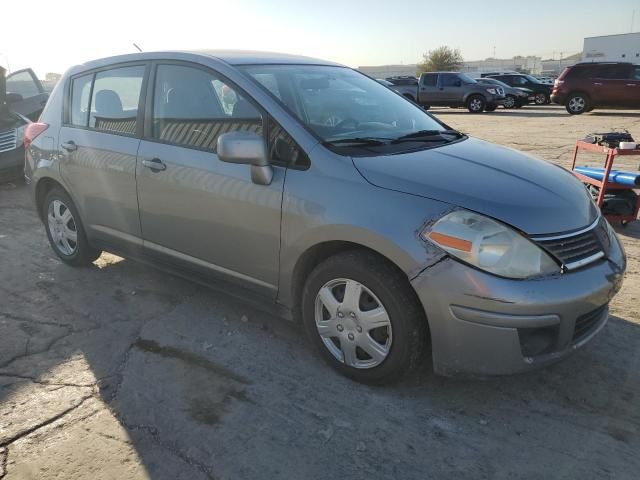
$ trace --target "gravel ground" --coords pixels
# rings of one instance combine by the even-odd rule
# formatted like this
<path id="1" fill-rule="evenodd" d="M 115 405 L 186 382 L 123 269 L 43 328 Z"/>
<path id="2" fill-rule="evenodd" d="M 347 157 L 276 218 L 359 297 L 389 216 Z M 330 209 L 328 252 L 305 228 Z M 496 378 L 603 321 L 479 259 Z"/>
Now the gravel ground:
<path id="1" fill-rule="evenodd" d="M 267 315 L 220 293 L 105 253 L 91 269 L 72 269 L 62 264 L 51 251 L 24 186 L 0 185 L 0 479 L 323 479 L 330 478 L 405 479 L 446 478 L 535 479 L 636 479 L 640 470 L 640 221 L 620 231 L 630 261 L 625 285 L 612 304 L 610 322 L 603 332 L 581 351 L 555 366 L 525 375 L 477 380 L 450 379 L 433 376 L 428 358 L 421 371 L 399 385 L 377 388 L 356 384 L 337 375 L 310 351 L 299 326 Z M 640 137 L 640 112 L 598 112 L 571 118 L 558 107 L 472 115 L 457 109 L 433 109 L 443 121 L 473 135 L 522 150 L 567 167 L 575 139 L 589 132 L 624 126 Z"/>

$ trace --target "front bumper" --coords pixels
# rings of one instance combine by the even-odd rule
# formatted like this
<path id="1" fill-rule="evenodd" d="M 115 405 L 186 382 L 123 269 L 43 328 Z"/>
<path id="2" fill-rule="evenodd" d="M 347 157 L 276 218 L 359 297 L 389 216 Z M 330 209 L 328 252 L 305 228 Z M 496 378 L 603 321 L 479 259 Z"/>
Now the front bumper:
<path id="1" fill-rule="evenodd" d="M 22 145 L 12 150 L 0 153 L 0 181 L 11 180 L 24 177 L 24 148 Z"/>
<path id="2" fill-rule="evenodd" d="M 604 327 L 608 316 L 607 304 L 620 288 L 626 264 L 624 255 L 616 239 L 608 259 L 597 262 L 577 271 L 543 278 L 524 280 L 505 279 L 480 271 L 448 258 L 423 271 L 412 283 L 425 309 L 430 329 L 434 370 L 442 375 L 469 374 L 490 375 L 511 374 L 531 370 L 557 361 L 585 344 Z"/>

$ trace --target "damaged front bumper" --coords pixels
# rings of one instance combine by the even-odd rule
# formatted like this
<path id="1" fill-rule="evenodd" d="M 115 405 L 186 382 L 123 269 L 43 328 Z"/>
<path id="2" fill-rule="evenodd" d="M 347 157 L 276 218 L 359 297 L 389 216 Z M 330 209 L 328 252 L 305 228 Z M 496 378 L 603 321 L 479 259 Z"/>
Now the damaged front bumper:
<path id="1" fill-rule="evenodd" d="M 411 281 L 424 307 L 429 323 L 434 369 L 437 373 L 445 375 L 468 374 L 488 375 L 511 374 L 534 369 L 557 361 L 585 344 L 603 328 L 608 318 L 608 303 L 621 287 L 626 261 L 618 242 L 614 240 L 608 259 L 601 260 L 575 272 L 533 279 L 514 280 L 498 277 L 465 265 L 448 257 L 428 268 Z"/>

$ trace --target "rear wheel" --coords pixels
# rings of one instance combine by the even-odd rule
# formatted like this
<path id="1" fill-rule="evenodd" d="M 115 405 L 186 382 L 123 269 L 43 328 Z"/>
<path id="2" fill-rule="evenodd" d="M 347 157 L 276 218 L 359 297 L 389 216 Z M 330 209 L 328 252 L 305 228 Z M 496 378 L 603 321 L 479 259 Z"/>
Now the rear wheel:
<path id="1" fill-rule="evenodd" d="M 516 108 L 517 104 L 517 101 L 515 96 L 511 95 L 506 95 L 505 99 L 503 104 L 504 108 L 509 109 Z"/>
<path id="2" fill-rule="evenodd" d="M 574 93 L 568 96 L 565 106 L 568 113 L 573 115 L 577 115 L 586 112 L 591 111 L 593 108 L 590 103 L 588 96 L 584 93 L 578 92 L 579 93 Z"/>
<path id="3" fill-rule="evenodd" d="M 484 111 L 486 107 L 486 100 L 480 95 L 471 95 L 467 101 L 466 105 L 469 112 L 474 113 L 480 113 Z"/>
<path id="4" fill-rule="evenodd" d="M 329 364 L 341 373 L 355 380 L 370 383 L 383 383 L 398 379 L 417 365 L 424 346 L 426 334 L 426 320 L 421 306 L 405 277 L 386 260 L 370 252 L 354 250 L 331 257 L 316 267 L 306 281 L 302 298 L 302 312 L 306 332 L 310 340 Z"/>
<path id="5" fill-rule="evenodd" d="M 101 251 L 93 248 L 89 245 L 78 211 L 66 192 L 59 188 L 53 188 L 46 196 L 42 206 L 42 210 L 45 221 L 45 227 L 51 247 L 61 260 L 72 266 L 82 266 L 90 264 L 100 256 Z"/>

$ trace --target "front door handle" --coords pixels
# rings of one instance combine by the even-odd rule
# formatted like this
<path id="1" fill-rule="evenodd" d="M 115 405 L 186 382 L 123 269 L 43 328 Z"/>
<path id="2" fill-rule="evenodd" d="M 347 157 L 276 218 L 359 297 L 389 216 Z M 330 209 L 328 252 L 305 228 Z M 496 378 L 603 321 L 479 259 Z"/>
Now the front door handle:
<path id="1" fill-rule="evenodd" d="M 629 83 L 627 84 L 626 85 L 626 86 L 631 87 L 635 87 L 636 85 L 637 84 Z"/>
<path id="2" fill-rule="evenodd" d="M 595 82 L 594 85 L 597 86 L 602 86 L 602 83 L 600 82 Z"/>
<path id="3" fill-rule="evenodd" d="M 154 171 L 162 171 L 166 170 L 167 166 L 158 158 L 154 158 L 152 159 L 146 159 L 142 160 L 142 165 Z"/>
<path id="4" fill-rule="evenodd" d="M 68 141 L 63 143 L 62 142 L 61 146 L 63 149 L 69 152 L 76 151 L 78 147 L 76 143 L 73 141 Z"/>

